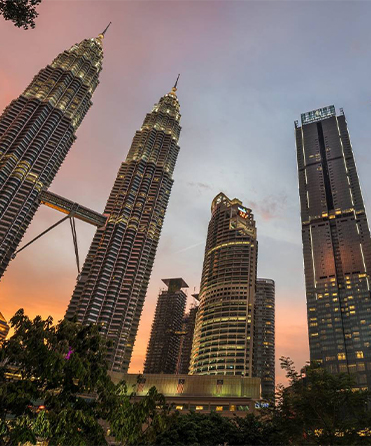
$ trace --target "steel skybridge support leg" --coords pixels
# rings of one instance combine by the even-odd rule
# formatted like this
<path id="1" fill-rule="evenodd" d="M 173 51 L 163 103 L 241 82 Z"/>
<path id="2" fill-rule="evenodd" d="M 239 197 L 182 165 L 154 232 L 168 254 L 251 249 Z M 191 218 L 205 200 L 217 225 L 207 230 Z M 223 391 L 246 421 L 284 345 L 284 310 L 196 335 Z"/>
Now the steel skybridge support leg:
<path id="1" fill-rule="evenodd" d="M 70 222 L 73 240 L 75 253 L 76 259 L 77 268 L 78 272 L 78 275 L 80 275 L 80 267 L 79 256 L 77 240 L 77 235 L 76 231 L 74 215 L 70 217 Z"/>
<path id="2" fill-rule="evenodd" d="M 37 236 L 21 248 L 15 252 L 14 253 L 12 256 L 12 259 L 14 259 L 17 254 L 30 245 L 38 239 L 63 222 L 67 219 L 71 217 L 70 216 L 66 216 L 50 227 Z"/>

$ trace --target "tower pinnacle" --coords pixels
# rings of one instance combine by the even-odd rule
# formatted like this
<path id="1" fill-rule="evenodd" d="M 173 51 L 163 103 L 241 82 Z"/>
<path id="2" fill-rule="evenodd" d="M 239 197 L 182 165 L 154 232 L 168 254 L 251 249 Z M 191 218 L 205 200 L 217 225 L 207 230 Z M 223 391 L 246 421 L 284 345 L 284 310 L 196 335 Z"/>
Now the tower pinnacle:
<path id="1" fill-rule="evenodd" d="M 172 87 L 172 89 L 170 93 L 172 95 L 176 96 L 177 86 L 180 75 L 179 73 L 176 80 L 176 81 L 174 85 L 174 87 Z"/>
<path id="2" fill-rule="evenodd" d="M 106 32 L 110 26 L 112 22 L 110 21 L 106 28 L 105 28 L 103 32 L 98 35 L 99 38 L 102 39 L 104 38 Z"/>
<path id="3" fill-rule="evenodd" d="M 178 80 L 179 80 L 180 75 L 179 73 L 173 88 L 176 89 L 177 89 Z"/>

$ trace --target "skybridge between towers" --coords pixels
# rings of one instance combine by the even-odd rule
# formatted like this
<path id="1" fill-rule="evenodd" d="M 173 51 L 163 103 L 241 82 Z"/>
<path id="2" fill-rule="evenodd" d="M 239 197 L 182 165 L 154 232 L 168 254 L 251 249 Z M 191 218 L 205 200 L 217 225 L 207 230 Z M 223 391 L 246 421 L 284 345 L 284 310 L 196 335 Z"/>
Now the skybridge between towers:
<path id="1" fill-rule="evenodd" d="M 40 192 L 40 203 L 66 214 L 71 215 L 77 219 L 93 225 L 99 228 L 105 226 L 107 221 L 107 216 L 90 209 L 68 199 L 47 190 L 45 190 Z"/>
<path id="2" fill-rule="evenodd" d="M 75 223 L 75 219 L 77 219 L 95 226 L 98 228 L 104 228 L 108 220 L 109 214 L 102 214 L 66 198 L 56 194 L 48 190 L 43 190 L 40 192 L 39 199 L 40 203 L 67 215 L 51 226 L 14 253 L 12 257 L 13 258 L 21 251 L 66 220 L 69 219 L 72 233 L 78 273 L 80 275 L 80 265 L 76 230 Z"/>

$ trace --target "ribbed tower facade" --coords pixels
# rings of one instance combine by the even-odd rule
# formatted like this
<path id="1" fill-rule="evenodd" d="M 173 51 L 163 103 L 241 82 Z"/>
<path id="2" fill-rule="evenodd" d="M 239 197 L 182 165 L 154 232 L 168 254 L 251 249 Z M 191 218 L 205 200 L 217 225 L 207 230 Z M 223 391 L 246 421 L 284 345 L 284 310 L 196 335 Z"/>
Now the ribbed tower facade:
<path id="1" fill-rule="evenodd" d="M 197 315 L 191 358 L 190 374 L 215 374 L 252 376 L 253 334 L 253 316 L 257 261 L 257 243 L 255 222 L 251 210 L 244 207 L 238 199 L 231 200 L 220 192 L 213 201 L 211 208 L 212 216 L 209 224 L 205 252 L 199 299 L 200 303 Z"/>
<path id="2" fill-rule="evenodd" d="M 369 228 L 346 121 L 343 112 L 337 117 L 334 105 L 303 114 L 301 128 L 296 122 L 296 137 L 302 228 L 309 334 L 310 354 L 311 360 L 318 361 L 332 373 L 347 372 L 354 375 L 360 388 L 371 387 L 371 303 L 370 296 L 371 242 Z"/>
<path id="3" fill-rule="evenodd" d="M 75 139 L 75 132 L 92 104 L 91 98 L 99 82 L 98 78 L 102 67 L 103 52 L 102 47 L 103 33 L 96 38 L 87 39 L 60 54 L 52 63 L 38 73 L 26 90 L 5 109 L 0 119 L 0 278 L 4 272 L 33 217 L 40 203 L 38 198 L 41 190 L 49 187 Z"/>
<path id="4" fill-rule="evenodd" d="M 1 346 L 5 339 L 10 329 L 9 325 L 8 325 L 6 320 L 0 311 L 0 346 Z"/>
<path id="5" fill-rule="evenodd" d="M 141 128 L 136 133 L 125 162 L 121 165 L 104 211 L 111 215 L 105 228 L 97 230 L 86 259 L 67 311 L 66 318 L 76 317 L 83 324 L 96 323 L 101 325 L 102 333 L 113 341 L 113 345 L 109 352 L 108 358 L 113 371 L 127 372 L 129 365 L 144 301 L 168 202 L 173 182 L 173 173 L 179 150 L 178 141 L 181 129 L 179 107 L 175 86 L 170 93 L 163 96 L 146 117 Z"/>
<path id="6" fill-rule="evenodd" d="M 272 279 L 258 278 L 256 284 L 256 288 L 254 308 L 254 343 L 253 366 L 253 376 L 261 378 L 262 398 L 273 398 L 275 391 L 275 283 Z"/>
<path id="7" fill-rule="evenodd" d="M 189 287 L 182 278 L 175 278 L 171 279 L 163 279 L 163 281 L 169 288 L 160 292 L 157 303 L 144 365 L 144 374 L 156 374 L 161 373 L 170 374 L 174 374 L 176 371 L 180 348 L 182 326 L 187 297 L 183 289 Z"/>

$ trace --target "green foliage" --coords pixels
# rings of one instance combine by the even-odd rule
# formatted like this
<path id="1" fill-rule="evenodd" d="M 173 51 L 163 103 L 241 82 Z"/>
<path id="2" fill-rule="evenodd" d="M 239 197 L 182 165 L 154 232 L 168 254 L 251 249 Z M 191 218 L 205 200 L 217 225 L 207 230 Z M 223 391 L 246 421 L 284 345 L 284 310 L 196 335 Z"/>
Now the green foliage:
<path id="1" fill-rule="evenodd" d="M 165 430 L 168 424 L 169 419 L 170 408 L 166 405 L 164 396 L 158 393 L 155 387 L 151 388 L 145 397 L 137 398 L 135 392 L 131 393 L 127 399 L 121 397 L 129 394 L 126 385 L 123 381 L 117 385 L 115 395 L 119 400 L 113 405 L 117 409 L 112 411 L 108 417 L 111 433 L 120 444 L 126 445 L 153 444 L 159 433 Z"/>
<path id="2" fill-rule="evenodd" d="M 264 422 L 253 414 L 249 414 L 244 418 L 237 417 L 229 418 L 224 417 L 214 412 L 210 414 L 204 414 L 191 412 L 185 415 L 175 414 L 172 419 L 168 423 L 168 428 L 156 438 L 154 444 L 168 446 L 181 446 L 185 445 L 200 446 L 206 446 L 227 445 L 240 446 L 267 445 L 278 444 L 276 441 L 275 429 L 270 422 Z"/>
<path id="3" fill-rule="evenodd" d="M 87 444 L 92 443 L 105 444 L 104 431 L 99 423 L 101 408 L 100 397 L 113 385 L 107 374 L 107 367 L 105 359 L 105 344 L 96 326 L 84 326 L 65 320 L 54 326 L 51 316 L 45 320 L 38 316 L 32 322 L 20 309 L 9 322 L 15 331 L 13 336 L 5 342 L 1 351 L 0 386 L 0 420 L 3 437 L 8 444 L 24 443 L 28 441 L 34 444 L 37 438 L 49 440 L 49 444 Z M 91 393 L 99 397 L 90 400 L 81 395 Z M 39 412 L 37 408 L 41 403 L 46 409 Z"/>
<path id="4" fill-rule="evenodd" d="M 279 427 L 283 436 L 287 442 L 297 444 L 340 445 L 352 445 L 371 444 L 371 431 L 367 431 L 371 426 L 371 416 L 368 406 L 370 399 L 370 392 L 355 390 L 355 383 L 351 376 L 344 374 L 333 375 L 316 364 L 312 364 L 306 367 L 302 373 L 297 372 L 290 358 L 281 358 L 281 365 L 289 379 L 290 386 L 285 388 L 279 387 L 277 406 L 274 412 L 274 421 Z M 365 431 L 369 435 L 362 435 Z"/>
<path id="5" fill-rule="evenodd" d="M 225 418 L 216 413 L 206 414 L 191 412 L 185 415 L 170 411 L 163 397 L 153 386 L 145 397 L 137 397 L 134 386 L 130 391 L 124 381 L 114 385 L 107 372 L 106 355 L 107 344 L 96 325 L 86 326 L 65 319 L 54 326 L 51 317 L 44 320 L 40 317 L 30 320 L 20 309 L 10 321 L 15 334 L 4 343 L 0 351 L 0 442 L 5 445 L 32 444 L 42 441 L 51 446 L 68 445 L 106 445 L 106 432 L 122 445 L 194 445 L 245 445 L 358 445 L 371 444 L 371 417 L 369 409 L 370 392 L 354 391 L 354 381 L 346 374 L 332 375 L 315 364 L 306 367 L 302 373 L 297 372 L 290 358 L 281 358 L 281 363 L 289 379 L 289 387 L 278 388 L 276 404 L 266 411 L 261 410 L 259 418 L 249 413 L 245 418 Z"/>
<path id="6" fill-rule="evenodd" d="M 38 15 L 36 9 L 37 5 L 41 3 L 42 0 L 0 0 L 0 15 L 4 15 L 3 16 L 5 20 L 11 20 L 18 28 L 22 27 L 27 30 L 30 27 L 35 29 L 35 23 L 34 21 Z"/>
<path id="7" fill-rule="evenodd" d="M 169 409 L 166 407 L 164 397 L 152 388 L 146 396 L 137 401 L 134 390 L 130 394 L 124 382 L 114 385 L 107 373 L 106 354 L 106 342 L 95 325 L 85 326 L 65 319 L 54 326 L 51 316 L 44 320 L 39 316 L 32 320 L 25 316 L 23 310 L 19 310 L 9 322 L 14 330 L 13 336 L 3 344 L 0 355 L 0 437 L 3 444 L 13 445 L 28 442 L 35 445 L 37 441 L 47 441 L 49 445 L 107 445 L 105 437 L 106 429 L 111 424 L 111 434 L 115 434 L 117 439 L 124 444 L 151 443 L 158 432 L 164 429 Z"/>
<path id="8" fill-rule="evenodd" d="M 306 367 L 303 373 L 297 372 L 292 361 L 288 358 L 281 358 L 281 366 L 285 369 L 290 385 L 286 389 L 282 386 L 278 388 L 276 404 L 272 404 L 269 409 L 260 411 L 260 417 L 249 414 L 245 417 L 224 418 L 215 413 L 210 414 L 192 413 L 184 415 L 177 414 L 172 416 L 165 431 L 157 436 L 154 444 L 179 446 L 184 445 L 216 445 L 303 445 L 362 445 L 371 444 L 371 414 L 369 408 L 370 392 L 356 391 L 352 378 L 345 374 L 333 375 L 315 364 Z"/>

